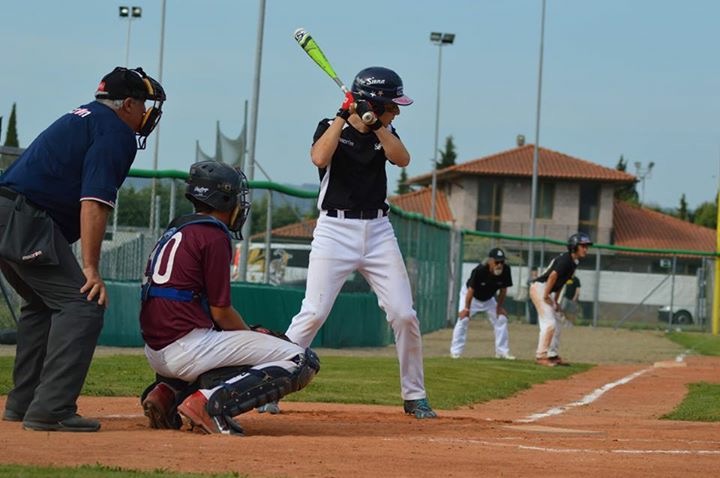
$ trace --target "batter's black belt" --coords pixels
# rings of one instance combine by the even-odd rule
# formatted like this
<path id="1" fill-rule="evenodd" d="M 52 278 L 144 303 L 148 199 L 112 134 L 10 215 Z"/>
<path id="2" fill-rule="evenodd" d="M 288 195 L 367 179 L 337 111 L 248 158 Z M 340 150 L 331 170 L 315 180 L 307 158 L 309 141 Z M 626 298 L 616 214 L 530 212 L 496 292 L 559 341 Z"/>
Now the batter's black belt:
<path id="1" fill-rule="evenodd" d="M 326 211 L 326 215 L 330 217 L 343 217 L 347 219 L 357 219 L 368 220 L 375 219 L 387 216 L 387 211 L 382 209 L 358 210 L 344 210 L 330 209 Z"/>

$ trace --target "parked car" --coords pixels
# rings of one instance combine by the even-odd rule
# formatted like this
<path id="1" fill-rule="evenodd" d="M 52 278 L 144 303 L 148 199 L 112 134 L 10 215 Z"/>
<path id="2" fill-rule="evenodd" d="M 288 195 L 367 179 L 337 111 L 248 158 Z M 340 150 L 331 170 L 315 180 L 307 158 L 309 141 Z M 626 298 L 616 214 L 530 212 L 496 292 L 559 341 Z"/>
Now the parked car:
<path id="1" fill-rule="evenodd" d="M 694 318 L 690 311 L 683 309 L 678 309 L 673 312 L 671 324 L 689 325 L 695 322 Z M 670 315 L 670 305 L 659 307 L 658 312 L 658 320 L 661 322 L 667 323 Z"/>

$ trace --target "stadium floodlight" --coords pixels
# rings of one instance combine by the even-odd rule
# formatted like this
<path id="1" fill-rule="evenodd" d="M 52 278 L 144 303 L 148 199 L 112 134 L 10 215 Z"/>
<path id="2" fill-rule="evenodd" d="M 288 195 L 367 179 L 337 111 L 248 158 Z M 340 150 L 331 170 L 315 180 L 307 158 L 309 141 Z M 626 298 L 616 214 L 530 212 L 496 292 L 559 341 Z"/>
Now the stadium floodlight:
<path id="1" fill-rule="evenodd" d="M 130 7 L 126 6 L 119 6 L 119 18 L 128 18 L 128 29 L 126 45 L 126 57 L 125 66 L 128 67 L 129 61 L 130 39 L 131 28 L 132 18 L 140 18 L 142 15 L 142 8 L 138 6 L 134 6 Z"/>

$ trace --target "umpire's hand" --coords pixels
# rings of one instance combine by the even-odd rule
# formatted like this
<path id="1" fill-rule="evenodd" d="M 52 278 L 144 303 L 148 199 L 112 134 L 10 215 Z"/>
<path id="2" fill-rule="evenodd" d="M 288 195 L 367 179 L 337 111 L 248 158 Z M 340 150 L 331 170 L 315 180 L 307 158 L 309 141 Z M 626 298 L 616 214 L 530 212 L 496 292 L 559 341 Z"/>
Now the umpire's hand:
<path id="1" fill-rule="evenodd" d="M 82 269 L 87 281 L 79 291 L 83 294 L 88 293 L 87 298 L 88 301 L 93 301 L 97 296 L 98 304 L 99 305 L 107 307 L 108 301 L 106 291 L 106 287 L 96 267 L 86 267 Z"/>

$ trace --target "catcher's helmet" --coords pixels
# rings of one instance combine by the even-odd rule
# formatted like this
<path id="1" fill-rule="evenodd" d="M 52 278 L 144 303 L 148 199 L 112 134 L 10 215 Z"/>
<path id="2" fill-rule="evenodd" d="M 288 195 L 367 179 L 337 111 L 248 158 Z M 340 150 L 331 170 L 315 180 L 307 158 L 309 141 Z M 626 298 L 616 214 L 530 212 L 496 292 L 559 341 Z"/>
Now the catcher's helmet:
<path id="1" fill-rule="evenodd" d="M 248 199 L 249 189 L 247 179 L 243 172 L 224 163 L 213 161 L 202 161 L 192 165 L 187 180 L 186 197 L 193 202 L 198 202 L 218 211 L 233 211 L 228 228 L 241 240 L 240 231 L 247 218 L 251 205 Z"/>
<path id="2" fill-rule="evenodd" d="M 572 235 L 568 238 L 567 245 L 568 251 L 572 253 L 576 251 L 579 245 L 585 245 L 589 246 L 593 245 L 593 243 L 588 235 L 584 233 L 580 232 Z"/>
<path id="3" fill-rule="evenodd" d="M 372 102 L 393 103 L 403 106 L 412 104 L 414 101 L 403 93 L 403 83 L 399 75 L 392 70 L 382 67 L 368 67 L 359 72 L 354 79 L 352 87 L 352 92 L 356 99 L 365 100 Z"/>

